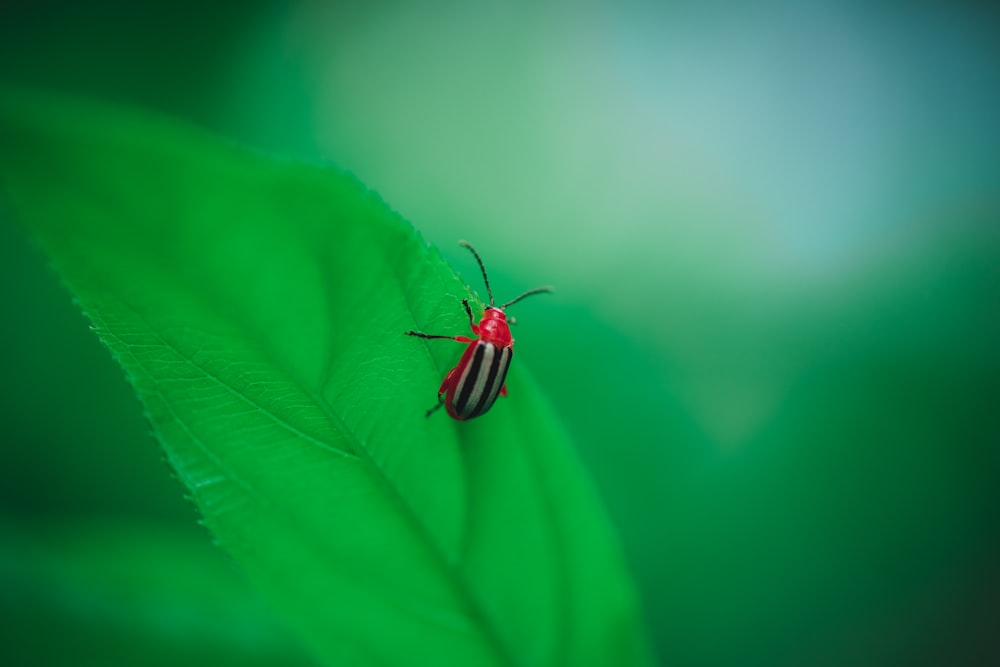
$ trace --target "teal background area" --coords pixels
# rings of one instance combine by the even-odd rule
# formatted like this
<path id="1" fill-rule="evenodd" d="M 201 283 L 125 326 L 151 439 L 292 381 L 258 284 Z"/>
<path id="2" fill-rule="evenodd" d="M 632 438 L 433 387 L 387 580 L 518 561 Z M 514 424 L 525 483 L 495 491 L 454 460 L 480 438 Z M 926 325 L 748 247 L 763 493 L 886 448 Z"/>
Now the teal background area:
<path id="1" fill-rule="evenodd" d="M 499 299 L 545 283 L 559 290 L 515 305 L 518 360 L 544 387 L 567 425 L 619 531 L 663 665 L 980 665 L 1000 663 L 1000 405 L 1000 49 L 997 12 L 977 3 L 806 2 L 728 3 L 405 3 L 245 2 L 238 9 L 192 2 L 22 2 L 0 8 L 0 82 L 86 94 L 179 117 L 251 148 L 291 159 L 331 162 L 353 171 L 440 248 L 473 287 L 482 290 L 475 265 L 456 242 L 468 238 L 482 253 Z M 0 207 L 0 662 L 7 664 L 309 664 L 309 659 L 206 534 L 162 459 L 125 380 L 39 254 Z"/>

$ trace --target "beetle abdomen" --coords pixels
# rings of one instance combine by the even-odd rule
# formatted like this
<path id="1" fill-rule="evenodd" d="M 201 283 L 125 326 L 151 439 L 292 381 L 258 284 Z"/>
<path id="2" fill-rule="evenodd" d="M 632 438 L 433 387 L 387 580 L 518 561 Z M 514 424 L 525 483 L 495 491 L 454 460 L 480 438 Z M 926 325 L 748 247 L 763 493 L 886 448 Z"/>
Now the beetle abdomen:
<path id="1" fill-rule="evenodd" d="M 474 346 L 474 352 L 457 380 L 449 397 L 449 412 L 455 419 L 466 420 L 479 416 L 488 411 L 495 401 L 503 387 L 512 356 L 513 351 L 511 347 L 503 347 L 480 341 Z"/>

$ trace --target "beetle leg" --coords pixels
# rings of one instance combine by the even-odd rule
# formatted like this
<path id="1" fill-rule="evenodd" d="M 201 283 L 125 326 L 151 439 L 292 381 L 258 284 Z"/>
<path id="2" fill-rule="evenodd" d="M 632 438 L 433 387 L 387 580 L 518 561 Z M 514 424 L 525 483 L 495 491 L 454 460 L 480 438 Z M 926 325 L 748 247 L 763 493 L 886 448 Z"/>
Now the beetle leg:
<path id="1" fill-rule="evenodd" d="M 462 304 L 466 311 L 469 319 L 470 327 L 474 334 L 480 335 L 479 327 L 475 323 L 470 306 L 469 305 L 468 299 L 463 299 Z"/>
<path id="2" fill-rule="evenodd" d="M 425 417 L 429 418 L 432 414 L 442 407 L 444 404 L 443 396 L 439 394 L 438 399 L 438 403 L 433 407 L 425 412 Z"/>
<path id="3" fill-rule="evenodd" d="M 473 339 L 463 336 L 432 335 L 411 330 L 403 333 L 406 335 L 413 336 L 425 339 L 447 339 L 466 344 L 473 342 Z"/>
<path id="4" fill-rule="evenodd" d="M 438 404 L 426 411 L 425 417 L 428 417 L 439 409 L 444 405 L 444 397 L 447 391 L 451 389 L 454 380 L 457 375 L 458 367 L 457 367 L 450 370 L 443 380 L 438 393 Z"/>
<path id="5" fill-rule="evenodd" d="M 459 368 L 457 366 L 449 371 L 443 380 L 439 389 L 438 394 L 439 401 L 441 401 L 443 397 L 452 386 L 457 375 Z"/>

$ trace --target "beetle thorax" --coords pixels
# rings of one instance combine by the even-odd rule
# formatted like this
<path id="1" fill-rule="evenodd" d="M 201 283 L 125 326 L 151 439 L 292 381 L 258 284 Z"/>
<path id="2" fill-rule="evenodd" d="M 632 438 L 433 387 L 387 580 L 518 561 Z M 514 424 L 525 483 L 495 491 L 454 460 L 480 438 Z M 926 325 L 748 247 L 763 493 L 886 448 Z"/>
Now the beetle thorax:
<path id="1" fill-rule="evenodd" d="M 509 327 L 504 312 L 495 307 L 487 307 L 479 324 L 479 337 L 485 342 L 491 343 L 501 347 L 508 347 L 512 345 L 513 341 Z"/>

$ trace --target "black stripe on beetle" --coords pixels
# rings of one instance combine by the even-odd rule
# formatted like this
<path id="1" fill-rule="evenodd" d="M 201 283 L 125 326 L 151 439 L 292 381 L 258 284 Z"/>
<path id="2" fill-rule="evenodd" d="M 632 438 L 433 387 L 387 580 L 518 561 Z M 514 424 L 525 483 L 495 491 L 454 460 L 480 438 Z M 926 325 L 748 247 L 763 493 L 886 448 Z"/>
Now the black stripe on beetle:
<path id="1" fill-rule="evenodd" d="M 504 310 L 527 296 L 553 291 L 551 287 L 542 287 L 533 289 L 500 306 L 496 307 L 483 262 L 474 248 L 463 240 L 460 244 L 471 251 L 481 270 L 489 298 L 490 305 L 486 307 L 478 325 L 474 320 L 468 300 L 461 301 L 468 316 L 471 330 L 478 338 L 462 336 L 432 335 L 410 330 L 406 335 L 429 339 L 448 339 L 467 344 L 467 348 L 458 363 L 445 377 L 438 391 L 438 404 L 425 413 L 428 417 L 444 404 L 449 415 L 459 421 L 468 420 L 486 413 L 500 396 L 506 396 L 505 379 L 512 359 L 514 342 Z"/>
<path id="2" fill-rule="evenodd" d="M 504 387 L 506 375 L 513 355 L 512 347 L 497 348 L 494 362 L 490 367 L 484 389 L 471 416 L 477 416 L 487 412 L 499 396 L 500 390 Z"/>
<path id="3" fill-rule="evenodd" d="M 494 369 L 495 346 L 480 342 L 474 345 L 472 359 L 465 367 L 453 389 L 452 404 L 455 413 L 465 419 L 471 417 L 470 403 L 474 408 L 478 403 L 484 389 L 485 379 L 483 371 L 484 365 L 490 369 Z"/>
<path id="4" fill-rule="evenodd" d="M 512 355 L 512 348 L 503 348 L 479 341 L 476 345 L 473 359 L 460 376 L 454 388 L 452 401 L 453 411 L 463 419 L 469 419 L 484 413 L 493 405 L 504 383 Z"/>

